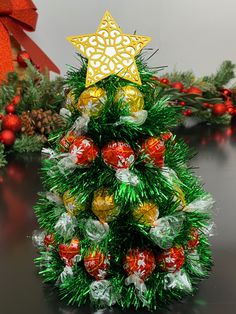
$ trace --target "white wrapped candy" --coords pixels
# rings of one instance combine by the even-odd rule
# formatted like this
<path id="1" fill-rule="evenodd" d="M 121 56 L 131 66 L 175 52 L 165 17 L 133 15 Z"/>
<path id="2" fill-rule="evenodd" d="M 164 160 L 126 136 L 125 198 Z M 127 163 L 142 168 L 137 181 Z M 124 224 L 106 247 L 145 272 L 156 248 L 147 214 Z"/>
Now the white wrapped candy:
<path id="1" fill-rule="evenodd" d="M 118 169 L 115 175 L 117 179 L 125 183 L 130 184 L 134 186 L 135 186 L 139 183 L 139 179 L 138 176 L 133 173 L 128 169 Z"/>
<path id="2" fill-rule="evenodd" d="M 55 203 L 57 205 L 62 205 L 63 203 L 63 202 L 60 196 L 55 192 L 46 192 L 45 195 L 46 198 L 51 202 Z"/>
<path id="3" fill-rule="evenodd" d="M 89 219 L 86 223 L 85 230 L 88 237 L 91 241 L 96 242 L 101 242 L 107 235 L 109 231 L 109 225 L 106 223 L 101 223 L 100 221 L 96 220 Z"/>
<path id="4" fill-rule="evenodd" d="M 114 124 L 116 125 L 120 125 L 127 122 L 130 123 L 132 123 L 139 126 L 140 125 L 141 125 L 146 121 L 148 114 L 149 113 L 145 110 L 139 110 L 141 111 L 134 112 L 129 116 L 121 116 L 119 121 Z"/>
<path id="5" fill-rule="evenodd" d="M 36 230 L 34 230 L 32 237 L 32 242 L 35 247 L 44 247 L 44 239 L 46 235 L 46 231 Z"/>
<path id="6" fill-rule="evenodd" d="M 116 298 L 114 294 L 112 285 L 111 285 L 110 281 L 106 280 L 99 280 L 91 283 L 90 288 L 90 295 L 92 300 L 104 302 L 103 303 L 106 305 L 110 306 L 115 304 L 116 302 Z"/>
<path id="7" fill-rule="evenodd" d="M 61 108 L 60 111 L 60 115 L 64 118 L 66 119 L 70 118 L 72 114 L 71 111 L 65 108 Z"/>
<path id="8" fill-rule="evenodd" d="M 131 275 L 125 279 L 125 284 L 127 285 L 134 284 L 135 290 L 138 297 L 143 303 L 145 305 L 147 302 L 146 296 L 147 290 L 146 286 L 144 282 L 140 277 L 135 274 L 133 274 Z"/>
<path id="9" fill-rule="evenodd" d="M 87 133 L 88 126 L 89 120 L 90 122 L 90 117 L 88 115 L 84 114 L 83 115 L 77 118 L 74 123 L 70 130 L 71 131 L 76 133 L 77 135 L 78 136 Z"/>
<path id="10" fill-rule="evenodd" d="M 202 198 L 198 199 L 196 199 L 192 202 L 187 205 L 186 206 L 183 210 L 183 211 L 188 212 L 193 212 L 206 213 L 210 210 L 211 210 L 214 204 L 214 200 L 212 199 L 211 195 L 208 194 Z"/>
<path id="11" fill-rule="evenodd" d="M 72 238 L 75 232 L 75 230 L 77 226 L 77 221 L 76 217 L 72 216 L 67 213 L 63 213 L 60 217 L 55 226 L 55 231 L 59 233 L 60 235 L 66 239 L 68 239 Z"/>
<path id="12" fill-rule="evenodd" d="M 192 291 L 192 285 L 189 277 L 187 273 L 182 269 L 181 269 L 178 271 L 173 273 L 169 273 L 165 275 L 164 280 L 164 289 L 166 290 L 173 289 L 184 290 L 190 292 Z"/>
<path id="13" fill-rule="evenodd" d="M 73 270 L 71 266 L 66 265 L 64 268 L 63 272 L 60 275 L 57 280 L 55 284 L 57 286 L 64 282 L 66 278 L 71 277 L 73 277 Z"/>
<path id="14" fill-rule="evenodd" d="M 192 271 L 196 274 L 200 276 L 204 275 L 204 272 L 200 262 L 200 258 L 198 253 L 197 250 L 193 250 L 195 251 L 188 253 L 187 258 L 188 262 L 191 266 Z"/>
<path id="15" fill-rule="evenodd" d="M 183 213 L 177 213 L 172 215 L 166 216 L 161 218 L 156 221 L 156 226 L 151 228 L 149 232 L 151 238 L 153 242 L 163 249 L 167 249 L 171 247 L 175 238 L 178 234 L 182 227 L 183 222 L 185 218 Z"/>
<path id="16" fill-rule="evenodd" d="M 77 158 L 75 153 L 68 153 L 67 155 L 58 162 L 57 166 L 60 172 L 64 175 L 66 175 L 67 172 L 73 172 L 77 166 L 76 163 Z"/>

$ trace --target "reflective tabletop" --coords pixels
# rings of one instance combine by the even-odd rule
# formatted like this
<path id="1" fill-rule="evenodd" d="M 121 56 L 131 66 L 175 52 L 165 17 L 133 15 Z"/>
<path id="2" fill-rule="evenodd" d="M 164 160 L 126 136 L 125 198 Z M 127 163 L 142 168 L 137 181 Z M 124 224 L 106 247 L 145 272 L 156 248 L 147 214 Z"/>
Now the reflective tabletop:
<path id="1" fill-rule="evenodd" d="M 30 237 L 33 230 L 38 228 L 32 208 L 37 199 L 37 194 L 41 189 L 39 170 L 40 166 L 40 154 L 35 154 L 24 156 L 10 156 L 8 166 L 0 170 L 0 314 L 7 314 L 88 314 L 96 313 L 89 305 L 79 309 L 71 308 L 59 299 L 57 292 L 50 286 L 43 284 L 34 267 L 33 259 L 37 254 L 32 246 Z M 214 213 L 216 226 L 215 235 L 211 240 L 215 265 L 209 278 L 202 282 L 196 295 L 183 300 L 182 303 L 173 304 L 168 310 L 159 311 L 160 314 L 168 313 L 183 314 L 216 314 L 220 313 L 229 314 L 236 312 L 236 178 L 236 124 L 228 127 L 213 127 L 202 125 L 189 129 L 178 129 L 178 136 L 182 138 L 199 153 L 192 159 L 191 164 L 195 169 L 196 175 L 200 176 L 207 190 L 212 193 L 216 201 L 216 205 Z M 116 308 L 98 312 L 97 313 L 136 313 L 135 311 L 121 311 Z M 148 313 L 144 310 L 139 313 Z"/>

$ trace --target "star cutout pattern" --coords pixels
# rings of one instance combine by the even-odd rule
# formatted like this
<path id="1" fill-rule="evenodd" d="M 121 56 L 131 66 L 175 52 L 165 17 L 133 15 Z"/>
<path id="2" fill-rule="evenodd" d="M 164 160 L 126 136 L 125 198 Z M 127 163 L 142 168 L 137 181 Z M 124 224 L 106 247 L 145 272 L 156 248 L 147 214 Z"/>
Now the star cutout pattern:
<path id="1" fill-rule="evenodd" d="M 141 85 L 141 80 L 134 57 L 150 42 L 151 38 L 147 36 L 143 36 L 124 34 L 108 11 L 106 11 L 95 34 L 90 34 L 78 36 L 70 36 L 67 38 L 84 56 L 88 58 L 88 65 L 86 79 L 86 88 L 109 76 L 115 74 L 120 77 L 135 83 Z"/>

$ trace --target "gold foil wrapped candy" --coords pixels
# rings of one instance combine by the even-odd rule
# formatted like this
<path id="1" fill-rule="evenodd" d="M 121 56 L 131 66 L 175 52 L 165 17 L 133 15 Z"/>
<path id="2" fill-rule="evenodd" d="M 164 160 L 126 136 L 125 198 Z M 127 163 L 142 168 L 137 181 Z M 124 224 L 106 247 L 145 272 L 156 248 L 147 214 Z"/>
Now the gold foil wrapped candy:
<path id="1" fill-rule="evenodd" d="M 70 90 L 67 95 L 66 97 L 65 108 L 69 110 L 73 113 L 77 109 L 76 106 L 77 105 L 76 102 L 74 94 L 72 90 Z"/>
<path id="2" fill-rule="evenodd" d="M 71 195 L 70 191 L 66 191 L 63 196 L 63 202 L 66 209 L 68 213 L 74 216 L 75 216 L 81 211 L 85 210 L 86 206 L 84 203 L 80 203 L 79 199 L 74 196 Z"/>
<path id="3" fill-rule="evenodd" d="M 144 106 L 144 99 L 142 94 L 139 89 L 134 86 L 130 85 L 128 85 L 119 88 L 115 97 L 115 102 L 116 104 L 117 102 L 121 109 L 126 106 L 129 111 L 129 113 L 132 113 L 137 112 L 143 110 Z"/>
<path id="4" fill-rule="evenodd" d="M 151 202 L 145 202 L 143 203 L 138 205 L 133 211 L 133 216 L 135 221 L 146 226 L 152 227 L 156 225 L 155 224 L 157 220 L 159 215 L 159 211 L 158 207 L 155 203 Z"/>
<path id="5" fill-rule="evenodd" d="M 86 114 L 90 117 L 97 118 L 99 117 L 105 105 L 107 98 L 106 92 L 103 88 L 99 88 L 95 86 L 91 87 L 90 87 L 83 91 L 79 97 L 77 107 L 80 112 Z"/>
<path id="6" fill-rule="evenodd" d="M 107 188 L 101 188 L 94 192 L 94 197 L 92 203 L 92 210 L 93 212 L 101 222 L 108 222 L 113 220 L 119 213 L 119 208 L 115 203 L 114 198 L 114 194 L 110 194 Z"/>
<path id="7" fill-rule="evenodd" d="M 183 209 L 186 205 L 185 195 L 183 191 L 179 186 L 180 185 L 175 184 L 174 186 L 175 192 L 175 200 L 181 201 L 180 202 L 178 209 L 180 210 Z"/>

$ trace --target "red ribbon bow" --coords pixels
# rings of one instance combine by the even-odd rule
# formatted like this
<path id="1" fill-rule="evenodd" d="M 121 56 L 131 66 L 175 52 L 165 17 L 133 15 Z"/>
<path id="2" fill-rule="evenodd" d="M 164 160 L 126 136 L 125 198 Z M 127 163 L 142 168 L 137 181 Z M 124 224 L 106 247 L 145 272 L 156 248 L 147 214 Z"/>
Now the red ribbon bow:
<path id="1" fill-rule="evenodd" d="M 14 71 L 13 60 L 11 48 L 11 44 L 9 34 L 12 34 L 17 41 L 29 54 L 34 64 L 38 65 L 40 71 L 44 71 L 46 67 L 50 71 L 60 73 L 60 71 L 57 67 L 47 56 L 30 38 L 24 31 L 35 31 L 36 24 L 38 15 L 36 11 L 37 9 L 31 0 L 0 0 L 0 81 L 6 79 L 6 74 L 11 71 Z"/>

